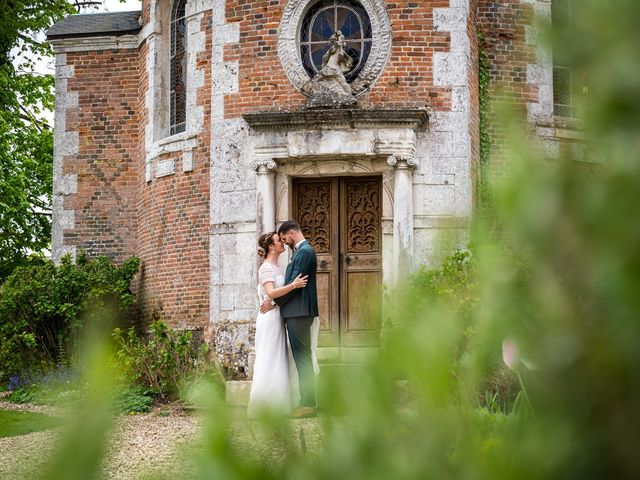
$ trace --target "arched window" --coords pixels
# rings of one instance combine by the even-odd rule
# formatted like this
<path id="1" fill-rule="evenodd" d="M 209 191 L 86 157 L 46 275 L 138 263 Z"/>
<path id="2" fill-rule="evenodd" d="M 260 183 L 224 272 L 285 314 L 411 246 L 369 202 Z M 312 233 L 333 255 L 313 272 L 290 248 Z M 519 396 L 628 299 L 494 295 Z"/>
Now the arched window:
<path id="1" fill-rule="evenodd" d="M 336 31 L 341 31 L 347 43 L 346 52 L 353 60 L 353 66 L 350 71 L 345 73 L 346 80 L 350 83 L 355 80 L 367 61 L 371 50 L 372 42 L 372 32 L 370 19 L 366 11 L 358 1 L 320 0 L 308 10 L 301 25 L 300 36 L 300 55 L 305 69 L 310 76 L 314 77 L 322 67 L 322 60 L 330 45 L 330 38 Z"/>
<path id="2" fill-rule="evenodd" d="M 186 78 L 187 70 L 186 66 L 187 56 L 187 40 L 185 10 L 186 0 L 175 0 L 171 14 L 170 40 L 171 44 L 170 53 L 170 135 L 184 132 L 186 127 Z"/>

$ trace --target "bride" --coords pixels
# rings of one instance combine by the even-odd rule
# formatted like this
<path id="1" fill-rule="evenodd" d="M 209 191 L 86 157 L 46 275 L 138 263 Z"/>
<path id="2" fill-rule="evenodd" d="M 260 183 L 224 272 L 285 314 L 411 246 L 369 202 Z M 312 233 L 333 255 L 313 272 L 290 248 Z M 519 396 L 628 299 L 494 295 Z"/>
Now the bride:
<path id="1" fill-rule="evenodd" d="M 254 374 L 248 407 L 248 417 L 255 417 L 260 410 L 266 410 L 287 415 L 292 411 L 292 400 L 291 377 L 296 366 L 290 367 L 288 345 L 285 326 L 278 306 L 267 312 L 258 314 L 256 321 Z M 286 294 L 294 289 L 306 287 L 308 277 L 299 275 L 290 284 L 284 285 L 284 275 L 278 266 L 278 258 L 286 249 L 275 231 L 261 236 L 258 242 L 258 255 L 265 259 L 259 270 L 258 294 L 261 303 L 265 298 L 277 298 Z"/>

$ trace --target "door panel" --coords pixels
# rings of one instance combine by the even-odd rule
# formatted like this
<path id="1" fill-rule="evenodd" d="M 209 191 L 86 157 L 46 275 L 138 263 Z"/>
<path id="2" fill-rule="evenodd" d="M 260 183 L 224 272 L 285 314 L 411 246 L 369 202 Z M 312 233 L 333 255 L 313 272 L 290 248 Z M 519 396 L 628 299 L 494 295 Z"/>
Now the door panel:
<path id="1" fill-rule="evenodd" d="M 381 270 L 381 185 L 380 178 L 368 178 L 349 177 L 342 179 L 341 192 L 341 247 L 343 262 L 341 266 L 341 278 L 344 319 L 341 323 L 341 346 L 373 346 L 379 343 L 381 304 L 380 292 Z"/>
<path id="2" fill-rule="evenodd" d="M 319 346 L 374 346 L 379 344 L 381 309 L 381 179 L 377 177 L 346 177 L 337 178 L 295 179 L 293 183 L 293 216 L 301 225 L 304 235 L 315 249 L 318 259 L 318 293 L 320 324 Z"/>
<path id="3" fill-rule="evenodd" d="M 337 210 L 338 198 L 338 184 L 337 179 L 327 178 L 322 178 L 293 182 L 293 216 L 301 225 L 302 233 L 316 251 L 318 264 L 317 276 L 318 302 L 320 323 L 319 344 L 325 346 L 339 346 L 339 305 L 338 226 Z"/>
<path id="4" fill-rule="evenodd" d="M 331 272 L 318 272 L 317 277 L 317 285 L 318 303 L 320 323 L 320 332 L 331 332 L 331 313 L 330 311 L 331 299 L 335 294 L 331 288 Z"/>
<path id="5" fill-rule="evenodd" d="M 347 314 L 346 335 L 353 335 L 373 333 L 376 334 L 379 332 L 379 323 L 378 319 L 380 313 L 379 288 L 380 276 L 378 272 L 350 272 L 347 278 L 347 285 L 345 290 L 347 294 Z M 361 340 L 366 340 L 366 338 L 361 338 Z"/>

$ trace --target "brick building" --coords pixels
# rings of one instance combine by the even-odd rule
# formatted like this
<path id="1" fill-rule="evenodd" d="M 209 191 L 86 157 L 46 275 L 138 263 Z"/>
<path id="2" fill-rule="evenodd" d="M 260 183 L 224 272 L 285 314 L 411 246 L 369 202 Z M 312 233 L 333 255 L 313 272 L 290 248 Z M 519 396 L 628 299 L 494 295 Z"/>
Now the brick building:
<path id="1" fill-rule="evenodd" d="M 142 0 L 142 11 L 69 16 L 47 32 L 56 53 L 56 88 L 53 257 L 83 250 L 90 255 L 103 254 L 118 262 L 134 254 L 143 260 L 137 285 L 139 313 L 142 319 L 162 318 L 178 328 L 211 329 L 216 350 L 242 372 L 250 362 L 251 329 L 256 311 L 256 237 L 289 217 L 297 218 L 320 256 L 321 356 L 348 359 L 375 348 L 381 327 L 381 284 L 391 285 L 415 265 L 434 262 L 443 236 L 463 245 L 476 202 L 479 164 L 478 38 L 490 61 L 491 86 L 496 98 L 517 102 L 534 132 L 553 155 L 561 138 L 571 136 L 554 102 L 554 70 L 549 52 L 537 47 L 536 20 L 550 21 L 550 0 Z M 489 124 L 495 152 L 491 165 L 498 171 L 509 164 L 499 153 L 501 135 L 495 124 Z M 331 58 L 342 61 L 342 78 L 330 78 L 325 67 Z"/>

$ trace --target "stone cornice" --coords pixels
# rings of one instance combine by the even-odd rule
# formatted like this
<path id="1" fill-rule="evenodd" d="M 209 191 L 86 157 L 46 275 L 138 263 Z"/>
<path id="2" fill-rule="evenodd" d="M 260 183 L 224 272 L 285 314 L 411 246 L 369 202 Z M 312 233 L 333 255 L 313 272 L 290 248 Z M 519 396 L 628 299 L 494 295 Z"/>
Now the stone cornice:
<path id="1" fill-rule="evenodd" d="M 352 109 L 314 109 L 291 112 L 268 112 L 244 114 L 243 118 L 252 129 L 259 130 L 286 130 L 309 129 L 340 128 L 383 127 L 394 128 L 410 128 L 414 130 L 420 130 L 426 128 L 428 121 L 428 113 L 425 109 L 409 110 L 374 110 Z"/>
<path id="2" fill-rule="evenodd" d="M 52 39 L 48 41 L 52 46 L 56 54 L 60 53 L 90 51 L 116 49 L 134 49 L 138 47 L 139 43 L 139 38 L 137 34 L 136 35 L 102 36 L 97 36 L 73 38 Z"/>

